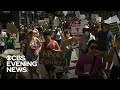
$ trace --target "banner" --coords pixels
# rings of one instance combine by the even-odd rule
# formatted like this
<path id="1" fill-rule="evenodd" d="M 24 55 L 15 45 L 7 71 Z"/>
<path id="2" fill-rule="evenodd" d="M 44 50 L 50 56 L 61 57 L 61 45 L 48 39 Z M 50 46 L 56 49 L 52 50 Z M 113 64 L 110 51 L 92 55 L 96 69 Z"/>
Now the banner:
<path id="1" fill-rule="evenodd" d="M 66 53 L 62 52 L 57 52 L 49 50 L 45 50 L 43 51 L 42 51 L 39 53 L 40 57 L 39 63 L 42 64 L 52 65 L 57 66 L 66 66 L 66 58 L 65 57 Z"/>

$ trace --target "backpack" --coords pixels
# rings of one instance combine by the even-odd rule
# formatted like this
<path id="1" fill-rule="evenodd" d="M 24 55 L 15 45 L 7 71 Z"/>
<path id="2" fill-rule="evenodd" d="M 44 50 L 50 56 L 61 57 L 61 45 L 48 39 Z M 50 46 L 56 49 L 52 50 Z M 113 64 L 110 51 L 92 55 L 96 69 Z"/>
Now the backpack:
<path id="1" fill-rule="evenodd" d="M 9 37 L 7 40 L 7 47 L 12 48 L 14 46 L 14 42 L 13 38 Z"/>

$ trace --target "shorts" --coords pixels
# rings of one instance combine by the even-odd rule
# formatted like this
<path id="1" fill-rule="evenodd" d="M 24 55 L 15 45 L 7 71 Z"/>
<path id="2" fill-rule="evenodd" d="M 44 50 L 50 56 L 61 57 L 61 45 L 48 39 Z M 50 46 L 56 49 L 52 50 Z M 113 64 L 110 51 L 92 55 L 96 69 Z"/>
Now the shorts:
<path id="1" fill-rule="evenodd" d="M 37 60 L 38 57 L 39 56 L 33 53 L 26 53 L 26 61 L 33 61 Z"/>

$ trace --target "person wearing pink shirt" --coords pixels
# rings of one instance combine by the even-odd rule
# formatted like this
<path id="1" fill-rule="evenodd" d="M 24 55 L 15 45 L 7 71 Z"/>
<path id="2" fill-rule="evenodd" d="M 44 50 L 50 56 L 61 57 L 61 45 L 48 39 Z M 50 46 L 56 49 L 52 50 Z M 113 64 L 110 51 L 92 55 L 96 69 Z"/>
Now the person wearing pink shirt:
<path id="1" fill-rule="evenodd" d="M 87 51 L 88 49 L 87 54 L 82 55 L 80 56 L 76 65 L 76 67 L 75 74 L 78 75 L 78 79 L 105 79 L 105 77 L 106 79 L 105 74 L 103 70 L 102 58 L 97 55 L 97 46 L 98 48 L 97 43 L 95 40 L 91 40 L 91 42 L 90 40 L 88 44 L 87 48 L 88 46 Z"/>

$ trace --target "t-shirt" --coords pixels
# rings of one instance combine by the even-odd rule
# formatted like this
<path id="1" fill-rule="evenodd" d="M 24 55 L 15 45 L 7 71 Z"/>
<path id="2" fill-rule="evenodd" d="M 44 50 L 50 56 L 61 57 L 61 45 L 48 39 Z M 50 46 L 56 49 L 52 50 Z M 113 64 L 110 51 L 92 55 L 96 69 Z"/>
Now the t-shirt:
<path id="1" fill-rule="evenodd" d="M 110 48 L 111 44 L 111 40 L 113 39 L 113 35 L 110 31 L 108 32 L 100 31 L 97 33 L 98 43 L 98 50 L 105 51 L 106 51 Z"/>
<path id="2" fill-rule="evenodd" d="M 61 33 L 60 35 L 61 31 L 58 31 L 56 35 L 56 40 L 61 40 L 62 38 Z"/>
<path id="3" fill-rule="evenodd" d="M 83 73 L 90 72 L 90 71 L 92 67 L 93 62 L 93 58 L 90 56 L 85 55 L 81 55 L 79 59 L 78 60 L 77 65 L 76 63 L 76 68 L 81 72 Z M 93 68 L 93 70 L 98 71 L 102 68 L 102 59 L 100 57 L 96 57 L 95 64 Z"/>
<path id="4" fill-rule="evenodd" d="M 6 32 L 1 32 L 0 37 L 0 46 L 4 46 L 5 44 L 3 41 L 3 39 L 7 37 L 7 36 Z"/>

